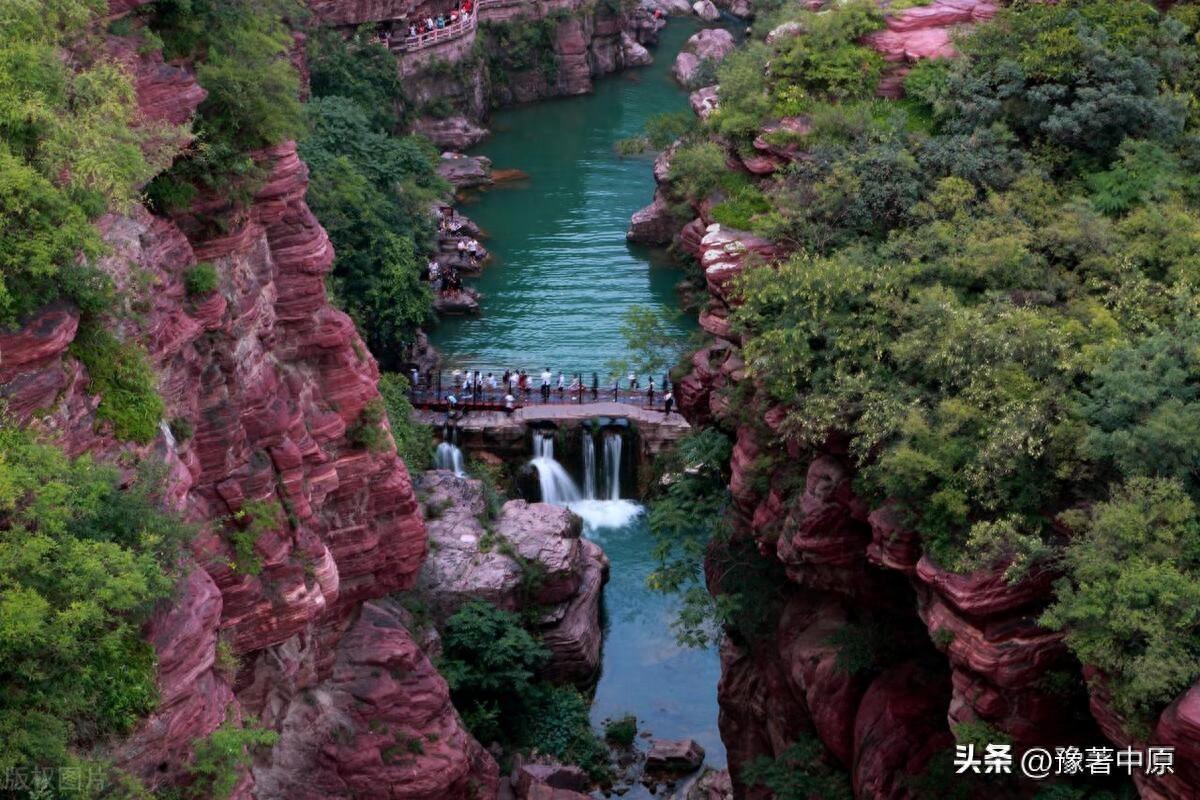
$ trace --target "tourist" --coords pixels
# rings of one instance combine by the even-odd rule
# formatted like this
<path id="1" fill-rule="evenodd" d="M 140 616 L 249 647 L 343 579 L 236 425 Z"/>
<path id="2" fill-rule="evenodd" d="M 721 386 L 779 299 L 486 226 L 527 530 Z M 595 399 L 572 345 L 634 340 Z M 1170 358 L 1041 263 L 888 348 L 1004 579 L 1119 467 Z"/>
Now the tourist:
<path id="1" fill-rule="evenodd" d="M 613 401 L 615 402 L 619 402 L 619 393 L 620 389 L 619 384 L 619 377 L 614 376 L 612 385 Z"/>
<path id="2" fill-rule="evenodd" d="M 598 399 L 598 376 L 596 372 L 593 372 L 592 376 L 591 389 L 592 399 L 595 403 Z"/>
<path id="3" fill-rule="evenodd" d="M 506 414 L 510 415 L 513 413 L 515 406 L 515 399 L 512 393 L 510 392 L 504 396 L 504 409 Z"/>
<path id="4" fill-rule="evenodd" d="M 634 372 L 630 372 L 628 377 L 629 387 L 630 391 L 635 391 L 639 388 L 637 376 Z"/>
<path id="5" fill-rule="evenodd" d="M 530 391 L 530 384 L 528 375 L 525 370 L 521 370 L 519 374 L 519 388 L 527 401 Z"/>
<path id="6" fill-rule="evenodd" d="M 663 400 L 664 402 L 664 417 L 669 416 L 672 410 L 674 399 L 672 390 L 668 390 L 664 396 Z"/>
<path id="7" fill-rule="evenodd" d="M 647 388 L 648 405 L 652 408 L 654 404 L 654 399 L 655 389 L 652 377 Z"/>
<path id="8" fill-rule="evenodd" d="M 573 403 L 579 401 L 582 390 L 582 383 L 579 375 L 577 374 L 572 380 L 569 387 L 569 391 L 573 399 Z M 561 379 L 561 372 L 560 374 L 560 381 Z"/>
<path id="9" fill-rule="evenodd" d="M 516 371 L 513 371 L 509 373 L 507 384 L 509 391 L 514 394 L 516 394 L 518 390 L 518 375 Z"/>
<path id="10" fill-rule="evenodd" d="M 460 259 L 464 258 L 466 253 L 466 243 L 464 239 L 459 238 L 456 243 L 456 248 L 458 255 Z"/>
<path id="11" fill-rule="evenodd" d="M 415 391 L 419 386 L 419 373 L 418 368 L 414 367 L 410 369 L 410 388 Z"/>
<path id="12" fill-rule="evenodd" d="M 487 374 L 488 398 L 495 395 L 498 388 L 498 384 L 496 376 L 490 372 Z"/>
<path id="13" fill-rule="evenodd" d="M 417 35 L 417 28 L 415 23 L 410 23 L 409 30 L 409 37 L 414 39 Z"/>
<path id="14" fill-rule="evenodd" d="M 544 402 L 549 403 L 550 399 L 552 374 L 547 366 L 542 371 L 540 378 L 540 390 Z"/>
<path id="15" fill-rule="evenodd" d="M 565 385 L 565 381 L 564 374 L 560 371 L 557 378 L 557 389 L 560 401 L 562 400 L 564 392 Z"/>
<path id="16" fill-rule="evenodd" d="M 440 14 L 436 17 L 435 25 L 436 23 L 436 28 L 440 30 L 445 28 L 446 22 L 444 15 Z"/>

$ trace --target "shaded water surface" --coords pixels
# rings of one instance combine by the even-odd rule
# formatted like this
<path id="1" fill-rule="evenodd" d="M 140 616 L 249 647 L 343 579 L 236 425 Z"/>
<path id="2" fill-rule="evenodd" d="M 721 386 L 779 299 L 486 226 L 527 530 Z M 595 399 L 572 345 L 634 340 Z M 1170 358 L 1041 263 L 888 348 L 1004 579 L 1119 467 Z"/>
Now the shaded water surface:
<path id="1" fill-rule="evenodd" d="M 654 185 L 651 156 L 618 157 L 613 143 L 641 132 L 647 119 L 657 113 L 688 109 L 686 95 L 670 78 L 669 69 L 682 43 L 700 27 L 687 20 L 671 20 L 654 52 L 656 64 L 598 80 L 594 94 L 542 102 L 497 112 L 489 124 L 495 134 L 475 151 L 491 158 L 496 169 L 518 169 L 530 177 L 494 188 L 462 207 L 491 237 L 486 243 L 496 258 L 472 284 L 484 294 L 482 317 L 445 318 L 429 335 L 433 342 L 453 365 L 495 371 L 508 367 L 568 373 L 603 371 L 610 360 L 624 356 L 627 346 L 618 328 L 622 312 L 633 304 L 677 308 L 675 286 L 681 276 L 660 251 L 627 244 L 625 236 L 631 214 L 652 200 Z M 680 337 L 694 327 L 694 321 L 679 320 Z"/>

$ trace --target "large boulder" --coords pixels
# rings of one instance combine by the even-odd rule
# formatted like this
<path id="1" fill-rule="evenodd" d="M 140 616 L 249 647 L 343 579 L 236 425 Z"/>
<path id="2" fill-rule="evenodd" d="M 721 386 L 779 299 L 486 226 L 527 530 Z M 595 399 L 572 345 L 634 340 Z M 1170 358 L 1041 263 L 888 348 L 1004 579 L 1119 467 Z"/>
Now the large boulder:
<path id="1" fill-rule="evenodd" d="M 627 237 L 630 242 L 654 245 L 668 245 L 684 222 L 672 213 L 661 191 L 656 191 L 653 202 L 632 215 Z"/>
<path id="2" fill-rule="evenodd" d="M 541 640 L 553 656 L 545 676 L 558 680 L 584 680 L 594 675 L 599 663 L 601 639 L 599 608 L 603 584 L 607 578 L 608 560 L 598 545 L 581 538 L 581 520 L 566 508 L 514 499 L 503 506 L 495 519 L 489 520 L 481 481 L 434 469 L 423 474 L 417 483 L 425 504 L 430 550 L 419 577 L 417 591 L 436 623 L 441 624 L 469 600 L 482 599 L 498 607 L 517 612 L 534 603 L 542 613 L 539 622 Z M 527 597 L 524 564 L 535 564 L 541 577 L 535 594 Z"/>
<path id="3" fill-rule="evenodd" d="M 443 153 L 437 169 L 438 174 L 453 186 L 456 191 L 490 185 L 492 181 L 491 174 L 491 160 L 483 156 L 467 156 L 460 153 L 447 151 Z"/>
<path id="4" fill-rule="evenodd" d="M 719 61 L 725 58 L 736 46 L 733 36 L 729 31 L 719 28 L 702 29 L 687 40 L 684 49 L 693 52 L 702 59 Z"/>
<path id="5" fill-rule="evenodd" d="M 625 67 L 644 66 L 653 63 L 653 57 L 648 50 L 628 33 L 623 31 L 620 38 L 622 55 Z"/>
<path id="6" fill-rule="evenodd" d="M 459 115 L 444 119 L 422 118 L 413 125 L 414 132 L 426 136 L 440 149 L 454 151 L 463 151 L 477 144 L 489 135 L 489 131 Z"/>
<path id="7" fill-rule="evenodd" d="M 699 768 L 703 763 L 705 756 L 704 748 L 693 739 L 679 740 L 656 739 L 652 741 L 650 750 L 646 756 L 645 768 L 647 772 L 679 773 L 687 773 Z"/>
<path id="8" fill-rule="evenodd" d="M 707 22 L 714 22 L 720 18 L 720 11 L 711 0 L 697 0 L 692 6 L 693 13 L 701 19 Z"/>
<path id="9" fill-rule="evenodd" d="M 695 83 L 703 62 L 719 63 L 734 49 L 735 43 L 731 34 L 723 29 L 705 29 L 690 37 L 676 58 L 673 67 L 673 76 L 681 85 L 690 86 Z"/>

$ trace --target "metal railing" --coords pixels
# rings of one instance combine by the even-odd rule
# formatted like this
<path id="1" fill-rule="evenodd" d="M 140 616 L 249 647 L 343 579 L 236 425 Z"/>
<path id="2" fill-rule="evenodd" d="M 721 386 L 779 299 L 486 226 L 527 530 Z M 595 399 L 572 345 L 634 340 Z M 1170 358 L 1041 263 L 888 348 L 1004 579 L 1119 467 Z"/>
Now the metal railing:
<path id="1" fill-rule="evenodd" d="M 474 30 L 476 26 L 476 16 L 479 5 L 475 5 L 470 15 L 446 26 L 412 36 L 408 36 L 389 40 L 389 47 L 394 50 L 404 52 L 413 52 L 440 44 L 460 37 Z"/>
<path id="2" fill-rule="evenodd" d="M 646 388 L 618 388 L 586 385 L 581 383 L 559 389 L 552 385 L 548 393 L 533 385 L 511 392 L 514 399 L 513 409 L 538 406 L 563 406 L 613 402 L 653 409 L 664 408 L 664 393 L 657 382 L 652 393 Z M 451 409 L 448 396 L 455 396 L 453 408 L 465 410 L 484 410 L 501 411 L 506 410 L 505 396 L 510 392 L 502 385 L 493 390 L 485 384 L 469 390 L 459 386 L 442 385 L 441 375 L 428 376 L 409 391 L 410 400 L 415 408 L 442 411 Z"/>

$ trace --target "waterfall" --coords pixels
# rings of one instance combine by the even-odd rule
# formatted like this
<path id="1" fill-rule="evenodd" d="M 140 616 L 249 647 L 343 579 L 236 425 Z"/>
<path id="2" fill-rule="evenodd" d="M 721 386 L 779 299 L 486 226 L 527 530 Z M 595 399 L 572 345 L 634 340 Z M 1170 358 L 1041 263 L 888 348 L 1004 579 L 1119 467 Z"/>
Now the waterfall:
<path id="1" fill-rule="evenodd" d="M 586 499 L 598 499 L 597 482 L 596 453 L 594 441 L 590 430 L 585 427 L 581 429 L 583 444 L 582 455 L 584 471 L 584 495 Z"/>
<path id="2" fill-rule="evenodd" d="M 465 477 L 465 472 L 462 452 L 460 448 L 448 441 L 443 441 L 437 446 L 435 457 L 435 464 L 438 469 L 452 470 L 456 476 Z"/>
<path id="3" fill-rule="evenodd" d="M 554 432 L 534 431 L 533 442 L 534 457 L 531 462 L 538 474 L 542 502 L 558 505 L 567 505 L 582 500 L 580 491 L 564 468 L 554 458 Z"/>
<path id="4" fill-rule="evenodd" d="M 604 463 L 606 482 L 607 500 L 619 500 L 621 496 L 620 478 L 621 470 L 622 438 L 619 432 L 611 431 L 604 435 Z"/>

